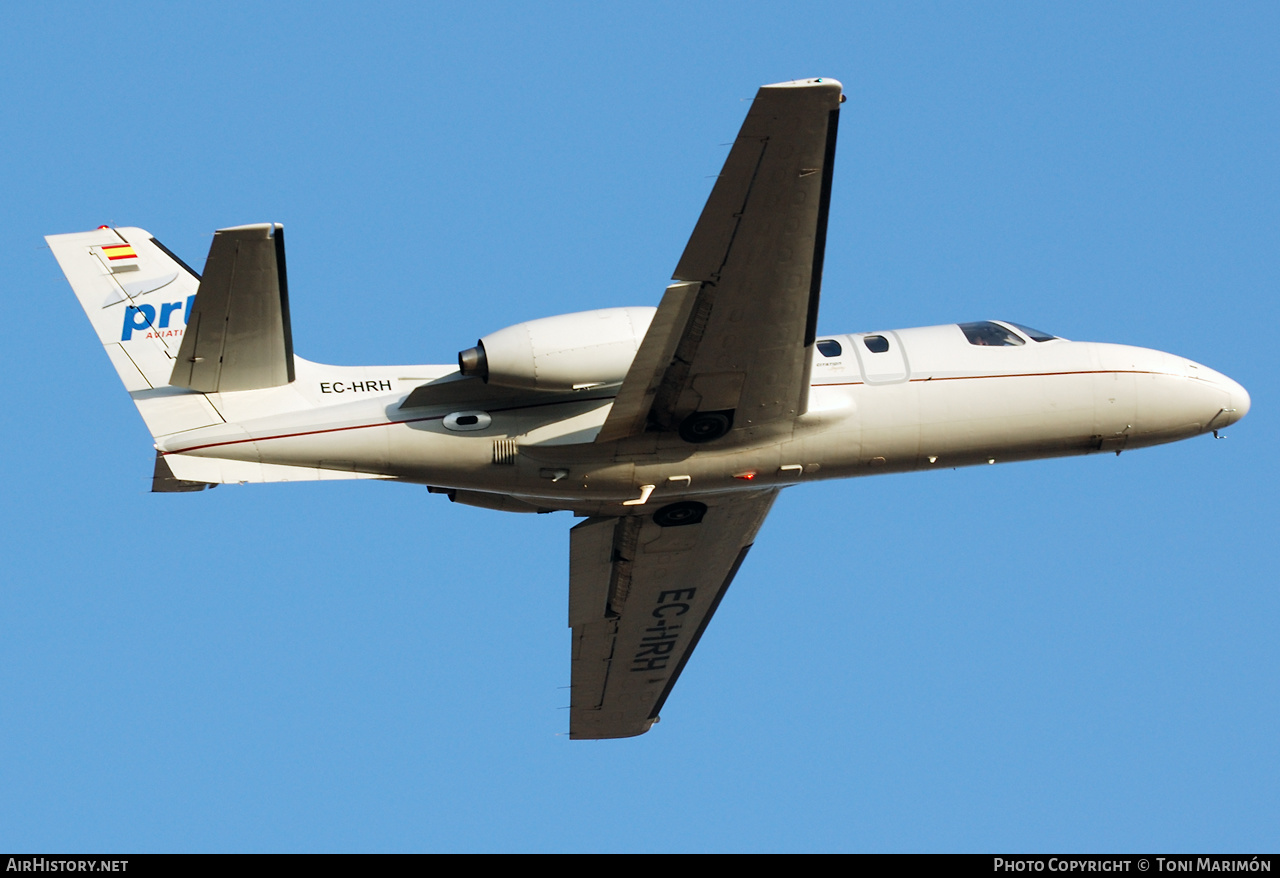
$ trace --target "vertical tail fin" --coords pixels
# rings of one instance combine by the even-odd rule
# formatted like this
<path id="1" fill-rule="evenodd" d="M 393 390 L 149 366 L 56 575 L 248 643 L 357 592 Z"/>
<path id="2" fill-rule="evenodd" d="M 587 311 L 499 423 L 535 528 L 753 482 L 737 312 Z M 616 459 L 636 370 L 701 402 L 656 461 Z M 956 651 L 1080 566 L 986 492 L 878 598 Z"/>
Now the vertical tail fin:
<path id="1" fill-rule="evenodd" d="M 46 240 L 90 320 L 114 367 L 138 408 L 153 437 L 220 423 L 223 419 L 204 394 L 170 386 L 170 379 L 201 278 L 141 228 L 100 228 L 90 232 L 48 236 Z"/>
<path id="2" fill-rule="evenodd" d="M 223 405 L 227 394 L 287 387 L 296 378 L 289 317 L 282 227 L 273 223 L 218 230 L 212 242 L 203 278 L 142 229 L 101 227 L 90 232 L 50 236 L 46 239 L 154 439 L 225 422 L 212 399 Z M 217 483 L 295 481 L 384 477 L 351 469 L 273 464 L 157 451 L 152 480 L 153 492 L 191 492 Z M 295 394 L 288 401 L 309 403 Z"/>

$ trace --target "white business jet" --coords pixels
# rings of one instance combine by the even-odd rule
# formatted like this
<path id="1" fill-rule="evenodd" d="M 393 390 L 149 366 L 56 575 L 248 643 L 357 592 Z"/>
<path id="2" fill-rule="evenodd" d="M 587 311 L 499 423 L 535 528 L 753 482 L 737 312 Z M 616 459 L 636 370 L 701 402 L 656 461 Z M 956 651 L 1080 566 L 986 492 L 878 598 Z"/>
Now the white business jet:
<path id="1" fill-rule="evenodd" d="M 636 736 L 650 729 L 782 488 L 815 480 L 1135 449 L 1218 431 L 1240 420 L 1249 410 L 1250 396 L 1236 381 L 1182 357 L 1137 347 L 1070 341 L 1011 322 L 989 321 L 847 335 L 818 335 L 818 306 L 842 86 L 833 79 L 810 79 L 761 87 L 659 305 L 600 310 L 535 320 L 493 332 L 445 366 L 338 367 L 307 362 L 292 352 L 282 226 L 268 223 L 216 231 L 202 274 L 197 274 L 141 228 L 107 228 L 46 238 L 155 440 L 154 491 L 191 491 L 222 483 L 368 478 L 420 483 L 458 503 L 514 512 L 571 511 L 584 519 L 571 529 L 568 621 L 572 629 L 571 738 Z"/>

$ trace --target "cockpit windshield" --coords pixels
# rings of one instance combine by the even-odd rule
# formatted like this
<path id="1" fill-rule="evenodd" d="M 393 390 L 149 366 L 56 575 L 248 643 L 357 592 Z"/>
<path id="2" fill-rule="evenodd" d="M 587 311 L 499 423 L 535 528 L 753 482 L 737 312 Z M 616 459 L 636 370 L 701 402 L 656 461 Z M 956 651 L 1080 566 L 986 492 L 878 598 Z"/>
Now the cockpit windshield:
<path id="1" fill-rule="evenodd" d="M 1025 344 L 1024 340 L 1014 332 L 1007 328 L 991 321 L 960 323 L 959 327 L 971 344 L 981 346 L 1017 346 Z"/>
<path id="2" fill-rule="evenodd" d="M 967 323 L 958 324 L 970 344 L 981 346 L 1018 346 L 1026 344 L 1024 339 L 1007 327 L 1014 327 L 1036 342 L 1054 341 L 1057 337 L 1016 323 L 1004 321 L 1008 326 L 989 321 Z"/>
<path id="3" fill-rule="evenodd" d="M 1009 321 L 1005 322 L 1021 331 L 1034 341 L 1039 342 L 1051 341 L 1057 339 L 1057 337 L 1029 327 Z"/>

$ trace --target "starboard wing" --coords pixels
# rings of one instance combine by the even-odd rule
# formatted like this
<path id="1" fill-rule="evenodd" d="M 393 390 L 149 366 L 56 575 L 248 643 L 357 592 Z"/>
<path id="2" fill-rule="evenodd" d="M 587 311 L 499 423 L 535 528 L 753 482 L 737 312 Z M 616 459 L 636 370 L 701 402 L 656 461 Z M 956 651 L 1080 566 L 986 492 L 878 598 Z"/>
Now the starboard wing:
<path id="1" fill-rule="evenodd" d="M 730 429 L 798 416 L 805 410 L 815 335 L 842 84 L 833 79 L 810 79 L 761 87 L 673 275 L 679 283 L 669 286 L 596 442 L 614 441 L 652 429 L 680 432 L 689 441 L 710 441 Z"/>

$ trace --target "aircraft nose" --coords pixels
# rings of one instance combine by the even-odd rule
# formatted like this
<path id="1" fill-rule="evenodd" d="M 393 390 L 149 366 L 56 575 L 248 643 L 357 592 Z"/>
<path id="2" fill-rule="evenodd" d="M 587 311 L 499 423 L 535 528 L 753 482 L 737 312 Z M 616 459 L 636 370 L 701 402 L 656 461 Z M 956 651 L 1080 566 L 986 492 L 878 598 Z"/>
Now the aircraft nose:
<path id="1" fill-rule="evenodd" d="M 1233 424 L 1241 419 L 1250 411 L 1251 399 L 1249 394 L 1245 388 L 1237 382 L 1225 376 L 1220 376 L 1230 396 L 1231 404 L 1228 411 L 1224 412 L 1228 425 Z"/>
<path id="2" fill-rule="evenodd" d="M 1187 363 L 1187 376 L 1205 382 L 1226 395 L 1227 399 L 1220 414 L 1210 423 L 1214 428 L 1220 429 L 1238 422 L 1249 412 L 1251 404 L 1250 395 L 1244 387 L 1226 375 L 1199 364 Z"/>
<path id="3" fill-rule="evenodd" d="M 1125 429 L 1130 447 L 1168 442 L 1226 428 L 1243 418 L 1250 408 L 1250 396 L 1242 386 L 1225 375 L 1198 363 L 1168 353 L 1120 346 L 1100 346 L 1101 362 L 1105 365 L 1118 363 L 1143 375 L 1136 383 L 1137 394 L 1134 418 Z"/>

